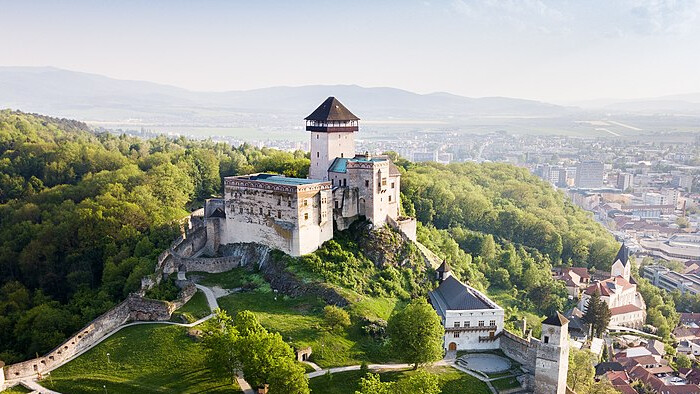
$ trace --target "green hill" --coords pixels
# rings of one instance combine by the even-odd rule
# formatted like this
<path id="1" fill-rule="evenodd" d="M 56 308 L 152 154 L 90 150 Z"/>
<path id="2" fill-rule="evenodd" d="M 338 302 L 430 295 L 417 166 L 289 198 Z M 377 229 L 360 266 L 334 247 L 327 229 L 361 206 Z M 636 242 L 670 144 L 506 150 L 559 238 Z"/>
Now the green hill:
<path id="1" fill-rule="evenodd" d="M 0 359 L 10 363 L 50 350 L 91 319 L 110 308 L 139 286 L 140 278 L 153 272 L 157 255 L 169 245 L 176 233 L 176 222 L 209 196 L 221 194 L 221 177 L 260 171 L 305 177 L 309 162 L 304 152 L 289 153 L 246 146 L 235 148 L 219 143 L 160 137 L 148 140 L 105 134 L 94 135 L 80 122 L 0 110 Z M 402 210 L 419 218 L 418 241 L 449 262 L 458 277 L 494 295 L 506 308 L 511 324 L 523 314 L 539 315 L 566 308 L 567 299 L 563 286 L 551 280 L 550 266 L 568 264 L 606 269 L 617 247 L 611 237 L 587 214 L 567 202 L 564 196 L 521 168 L 503 164 L 416 164 L 394 157 L 402 172 Z M 311 255 L 295 258 L 276 253 L 273 258 L 285 272 L 306 283 L 331 286 L 347 299 L 352 325 L 334 333 L 324 328 L 322 300 L 313 296 L 292 298 L 274 293 L 260 272 L 241 271 L 202 277 L 203 281 L 230 289 L 242 281 L 251 284 L 249 292 L 230 294 L 219 301 L 231 313 L 246 309 L 255 312 L 263 325 L 296 346 L 313 346 L 315 360 L 324 367 L 392 360 L 383 347 L 385 322 L 396 306 L 425 295 L 434 284 L 434 273 L 426 268 L 414 244 L 403 242 L 397 234 L 385 227 L 371 231 L 360 222 Z M 56 375 L 79 379 L 80 371 L 95 368 L 87 354 L 58 370 Z M 127 370 L 115 375 L 114 385 L 129 382 Z M 126 341 L 138 341 L 140 334 L 127 334 Z M 190 306 L 186 313 L 201 313 L 200 307 Z M 172 357 L 156 349 L 154 356 Z M 128 359 L 135 367 L 144 360 Z"/>

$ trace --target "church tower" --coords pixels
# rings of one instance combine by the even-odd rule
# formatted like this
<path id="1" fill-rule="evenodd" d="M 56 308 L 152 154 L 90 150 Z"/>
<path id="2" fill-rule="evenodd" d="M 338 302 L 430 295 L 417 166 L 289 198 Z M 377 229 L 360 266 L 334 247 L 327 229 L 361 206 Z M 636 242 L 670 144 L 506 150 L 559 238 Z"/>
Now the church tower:
<path id="1" fill-rule="evenodd" d="M 628 281 L 630 281 L 631 269 L 631 264 L 629 261 L 629 248 L 623 243 L 620 248 L 616 256 L 611 269 L 611 275 L 613 278 L 617 276 L 621 276 Z"/>
<path id="2" fill-rule="evenodd" d="M 535 394 L 565 394 L 566 390 L 568 367 L 569 348 L 568 319 L 558 312 L 549 317 L 542 322 L 542 330 L 541 339 L 537 346 L 536 352 L 535 369 Z"/>
<path id="3" fill-rule="evenodd" d="M 311 132 L 310 148 L 311 162 L 308 178 L 328 181 L 328 170 L 332 162 L 337 158 L 353 158 L 355 154 L 354 134 L 359 128 L 358 123 L 359 119 L 334 97 L 329 97 L 311 114 L 305 118 L 306 124 L 306 130 Z"/>

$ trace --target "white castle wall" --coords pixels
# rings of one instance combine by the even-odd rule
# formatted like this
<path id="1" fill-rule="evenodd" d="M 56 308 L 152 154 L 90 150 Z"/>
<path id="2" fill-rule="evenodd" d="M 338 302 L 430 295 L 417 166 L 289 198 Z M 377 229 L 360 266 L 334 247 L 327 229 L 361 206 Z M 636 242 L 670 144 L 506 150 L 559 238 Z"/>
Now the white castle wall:
<path id="1" fill-rule="evenodd" d="M 328 168 L 335 158 L 350 158 L 354 156 L 355 143 L 354 142 L 354 132 L 311 132 L 310 150 L 311 162 L 309 173 L 309 179 L 328 180 Z"/>

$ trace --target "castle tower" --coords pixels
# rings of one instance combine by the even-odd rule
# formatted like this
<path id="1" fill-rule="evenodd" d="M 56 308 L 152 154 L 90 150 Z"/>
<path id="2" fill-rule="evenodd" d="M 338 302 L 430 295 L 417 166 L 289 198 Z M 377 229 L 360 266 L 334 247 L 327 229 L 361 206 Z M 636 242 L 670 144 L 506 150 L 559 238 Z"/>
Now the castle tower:
<path id="1" fill-rule="evenodd" d="M 335 158 L 351 158 L 355 156 L 354 132 L 358 130 L 358 123 L 359 119 L 334 97 L 329 97 L 311 114 L 305 118 L 306 124 L 306 130 L 311 132 L 310 148 L 311 162 L 309 173 L 309 179 L 328 180 L 328 169 Z"/>
<path id="2" fill-rule="evenodd" d="M 630 281 L 631 269 L 631 264 L 629 261 L 629 248 L 623 243 L 620 248 L 616 256 L 611 269 L 611 275 L 613 278 L 617 276 L 621 276 L 628 281 Z"/>
<path id="3" fill-rule="evenodd" d="M 541 340 L 537 346 L 535 365 L 535 387 L 534 392 L 537 394 L 565 394 L 568 369 L 569 343 L 568 326 L 569 321 L 560 313 L 556 311 L 556 314 L 549 317 L 542 322 L 542 333 Z"/>
<path id="4" fill-rule="evenodd" d="M 452 275 L 451 271 L 451 268 L 445 259 L 442 263 L 436 270 L 437 279 L 442 282 L 450 276 Z"/>

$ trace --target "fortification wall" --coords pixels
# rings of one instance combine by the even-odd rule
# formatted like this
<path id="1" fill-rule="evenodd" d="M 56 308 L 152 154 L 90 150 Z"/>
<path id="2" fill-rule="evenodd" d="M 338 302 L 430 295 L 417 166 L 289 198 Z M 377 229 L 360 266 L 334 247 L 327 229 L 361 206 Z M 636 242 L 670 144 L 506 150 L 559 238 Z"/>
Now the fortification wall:
<path id="1" fill-rule="evenodd" d="M 532 338 L 524 339 L 504 329 L 500 338 L 500 347 L 504 354 L 522 365 L 527 370 L 534 373 L 535 363 L 537 352 L 537 346 L 539 340 Z"/>
<path id="2" fill-rule="evenodd" d="M 5 375 L 8 380 L 36 376 L 56 368 L 66 361 L 88 349 L 107 334 L 129 321 L 162 321 L 169 320 L 173 311 L 186 303 L 196 292 L 196 287 L 191 283 L 185 283 L 182 288 L 178 300 L 170 302 L 148 299 L 134 292 L 125 300 L 102 315 L 90 322 L 77 333 L 62 344 L 45 355 L 41 357 L 10 365 L 5 368 Z"/>
<path id="3" fill-rule="evenodd" d="M 179 270 L 189 272 L 196 271 L 200 272 L 217 273 L 225 272 L 240 266 L 240 257 L 227 256 L 212 258 L 184 258 L 177 256 L 173 256 L 174 261 Z"/>
<path id="4" fill-rule="evenodd" d="M 394 219 L 389 216 L 387 218 L 387 223 L 399 232 L 405 240 L 409 240 L 415 242 L 417 241 L 417 223 L 416 218 L 404 217 Z"/>

